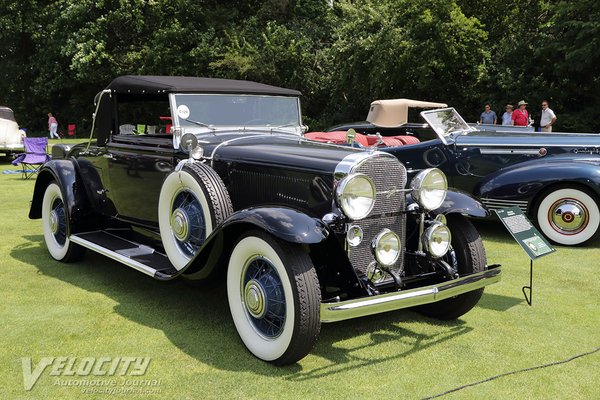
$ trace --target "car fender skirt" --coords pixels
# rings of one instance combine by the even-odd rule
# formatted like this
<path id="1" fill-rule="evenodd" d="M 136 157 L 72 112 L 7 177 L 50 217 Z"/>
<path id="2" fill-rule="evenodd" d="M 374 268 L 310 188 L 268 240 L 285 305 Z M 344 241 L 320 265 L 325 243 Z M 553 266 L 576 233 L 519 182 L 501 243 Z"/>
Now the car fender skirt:
<path id="1" fill-rule="evenodd" d="M 56 181 L 62 192 L 68 214 L 71 219 L 76 218 L 79 207 L 85 200 L 85 195 L 76 189 L 77 175 L 74 163 L 70 160 L 51 160 L 43 166 L 39 173 L 35 183 L 34 192 L 29 214 L 29 219 L 39 219 L 42 215 L 42 202 L 45 189 L 51 181 Z"/>

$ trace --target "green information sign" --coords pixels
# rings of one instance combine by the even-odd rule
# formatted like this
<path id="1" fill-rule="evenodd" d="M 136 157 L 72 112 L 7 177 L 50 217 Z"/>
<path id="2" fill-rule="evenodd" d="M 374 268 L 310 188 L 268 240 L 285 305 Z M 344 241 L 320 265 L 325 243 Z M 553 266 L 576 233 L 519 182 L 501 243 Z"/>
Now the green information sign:
<path id="1" fill-rule="evenodd" d="M 496 214 L 517 242 L 525 251 L 532 260 L 556 251 L 546 240 L 532 224 L 518 207 L 512 207 L 496 210 Z"/>

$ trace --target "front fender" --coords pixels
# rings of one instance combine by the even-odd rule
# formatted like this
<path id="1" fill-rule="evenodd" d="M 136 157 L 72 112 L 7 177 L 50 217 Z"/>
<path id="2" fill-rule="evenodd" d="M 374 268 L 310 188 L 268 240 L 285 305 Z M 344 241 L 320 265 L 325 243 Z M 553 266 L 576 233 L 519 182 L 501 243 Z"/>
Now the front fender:
<path id="1" fill-rule="evenodd" d="M 29 219 L 39 219 L 42 215 L 42 203 L 46 187 L 49 185 L 51 181 L 56 181 L 61 190 L 66 208 L 70 219 L 75 222 L 82 217 L 85 204 L 87 200 L 84 190 L 78 183 L 79 178 L 73 161 L 69 160 L 51 160 L 45 164 L 39 172 L 36 181 L 29 214 Z"/>
<path id="2" fill-rule="evenodd" d="M 447 192 L 446 198 L 440 207 L 430 212 L 434 215 L 444 214 L 444 215 L 453 214 L 460 214 L 472 217 L 478 217 L 483 218 L 489 216 L 489 212 L 481 202 L 466 192 L 451 187 Z M 407 206 L 416 202 L 409 193 L 407 196 Z"/>
<path id="3" fill-rule="evenodd" d="M 262 207 L 247 209 L 235 212 L 222 224 L 222 229 L 228 229 L 231 225 L 246 224 L 252 225 L 266 231 L 274 236 L 287 242 L 305 244 L 313 244 L 320 243 L 328 237 L 329 231 L 327 227 L 322 221 L 295 210 L 289 208 L 279 207 Z"/>
<path id="4" fill-rule="evenodd" d="M 256 228 L 263 230 L 284 241 L 301 244 L 317 244 L 323 242 L 329 235 L 329 230 L 323 222 L 293 209 L 281 207 L 261 207 L 241 210 L 234 213 L 214 230 L 203 245 L 198 253 L 177 275 L 183 274 L 188 280 L 204 280 L 223 272 L 227 268 L 218 268 L 226 263 L 229 255 L 238 237 L 247 229 Z"/>
<path id="5" fill-rule="evenodd" d="M 576 183 L 587 187 L 600 196 L 600 167 L 597 163 L 568 161 L 564 159 L 548 159 L 547 161 L 527 162 L 512 166 L 498 171 L 486 177 L 476 189 L 474 194 L 481 198 L 490 198 L 508 200 L 525 200 L 530 201 L 549 185 Z"/>

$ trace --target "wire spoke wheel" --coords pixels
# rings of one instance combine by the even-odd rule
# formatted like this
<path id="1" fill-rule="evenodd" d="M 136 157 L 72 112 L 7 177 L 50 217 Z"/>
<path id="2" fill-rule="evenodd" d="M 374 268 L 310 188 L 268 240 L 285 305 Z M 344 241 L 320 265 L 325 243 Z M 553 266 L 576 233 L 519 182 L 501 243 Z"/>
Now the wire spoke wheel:
<path id="1" fill-rule="evenodd" d="M 45 242 L 49 252 L 54 259 L 65 262 L 72 262 L 80 259 L 84 252 L 84 248 L 73 243 L 69 240 L 70 230 L 71 229 L 67 210 L 60 187 L 55 182 L 51 182 L 46 188 L 42 202 L 42 222 Z"/>
<path id="2" fill-rule="evenodd" d="M 299 245 L 284 242 L 262 231 L 249 231 L 238 240 L 231 253 L 227 273 L 227 290 L 230 309 L 238 334 L 250 352 L 260 359 L 279 365 L 291 364 L 304 357 L 312 348 L 320 330 L 320 289 L 318 279 L 310 258 Z"/>

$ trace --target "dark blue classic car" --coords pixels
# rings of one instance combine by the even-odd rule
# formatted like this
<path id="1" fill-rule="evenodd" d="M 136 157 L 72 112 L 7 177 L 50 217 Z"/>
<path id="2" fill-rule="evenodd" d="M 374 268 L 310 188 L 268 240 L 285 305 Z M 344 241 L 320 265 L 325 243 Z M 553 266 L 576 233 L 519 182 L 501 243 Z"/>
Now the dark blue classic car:
<path id="1" fill-rule="evenodd" d="M 345 132 L 351 129 L 352 140 L 368 146 L 377 146 L 382 150 L 395 155 L 406 166 L 409 177 L 426 168 L 438 168 L 446 174 L 451 186 L 476 196 L 491 210 L 517 205 L 533 220 L 548 239 L 561 245 L 576 245 L 584 243 L 597 236 L 600 224 L 600 136 L 596 134 L 540 133 L 514 127 L 504 128 L 497 125 L 493 131 L 488 125 L 483 129 L 467 124 L 454 108 L 447 108 L 446 104 L 423 102 L 405 99 L 373 101 L 366 121 L 335 126 L 326 132 L 308 133 L 309 137 L 322 141 L 347 141 Z M 410 110 L 415 108 L 439 108 L 420 113 L 428 124 L 408 123 Z"/>
<path id="2" fill-rule="evenodd" d="M 316 340 L 322 324 L 409 307 L 436 318 L 453 319 L 467 312 L 480 300 L 484 286 L 500 280 L 500 267 L 486 265 L 485 251 L 479 234 L 464 215 L 485 217 L 487 210 L 476 199 L 448 190 L 446 177 L 438 168 L 426 168 L 408 181 L 405 166 L 390 153 L 319 143 L 303 138 L 299 92 L 252 82 L 186 77 L 126 76 L 115 79 L 97 96 L 93 135 L 88 143 L 69 148 L 53 146 L 53 159 L 38 173 L 29 218 L 41 218 L 45 242 L 51 257 L 67 263 L 80 259 L 84 249 L 95 251 L 161 281 L 180 277 L 190 283 L 206 285 L 221 278 L 226 281 L 230 312 L 242 342 L 256 357 L 279 365 L 295 362 L 308 354 Z"/>

